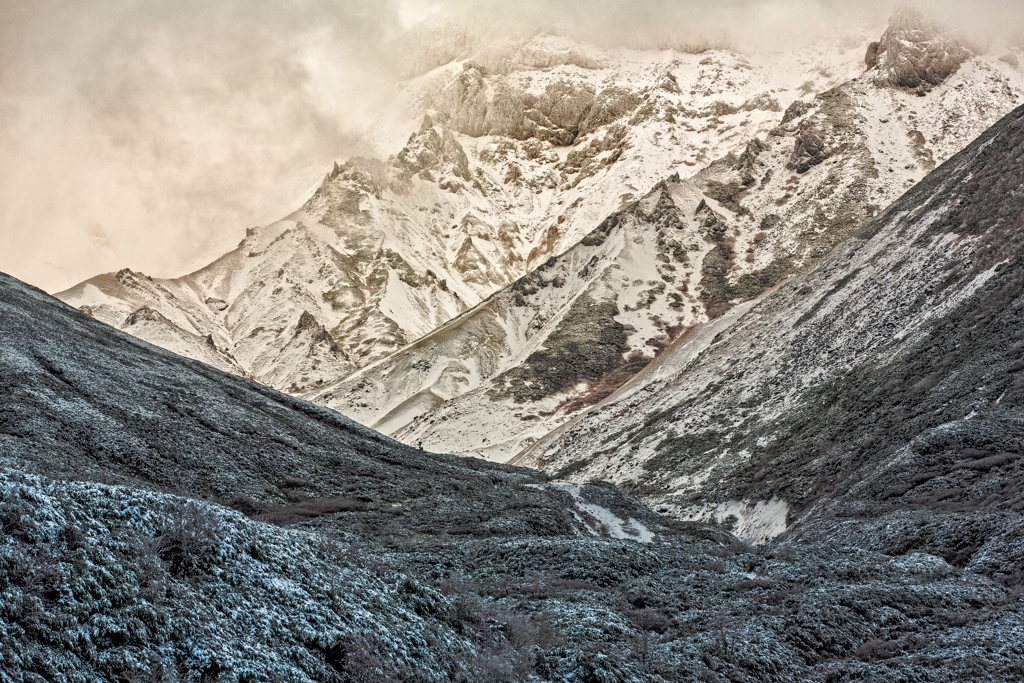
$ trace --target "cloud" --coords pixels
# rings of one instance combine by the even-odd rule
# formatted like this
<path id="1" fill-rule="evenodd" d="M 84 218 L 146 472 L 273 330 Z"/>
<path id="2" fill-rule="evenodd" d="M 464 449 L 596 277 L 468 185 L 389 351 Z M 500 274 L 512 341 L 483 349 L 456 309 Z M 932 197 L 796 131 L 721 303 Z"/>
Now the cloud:
<path id="1" fill-rule="evenodd" d="M 853 26 L 880 26 L 891 12 L 892 0 L 284 0 L 32 0 L 0 0 L 0 269 L 53 291 L 95 274 L 127 266 L 158 276 L 176 276 L 233 247 L 246 227 L 271 221 L 299 206 L 333 160 L 368 151 L 362 137 L 395 92 L 402 73 L 396 40 L 415 23 L 460 20 L 484 40 L 505 36 L 519 39 L 544 30 L 603 45 L 669 47 L 712 42 L 749 50 L 786 47 Z M 984 0 L 970 3 L 936 0 L 928 5 L 954 24 L 986 37 L 1002 36 L 1024 25 L 1024 4 L 1017 0 Z"/>
<path id="2" fill-rule="evenodd" d="M 743 49 L 768 49 L 785 48 L 810 41 L 834 31 L 853 26 L 875 26 L 884 22 L 892 8 L 892 0 L 739 0 L 563 0 L 556 2 L 525 0 L 513 3 L 502 0 L 448 0 L 443 11 L 450 16 L 461 16 L 482 30 L 508 34 L 513 32 L 528 35 L 541 31 L 569 36 L 588 42 L 609 46 L 626 46 L 640 48 L 679 47 L 709 43 Z"/>
<path id="3" fill-rule="evenodd" d="M 384 47 L 401 30 L 393 6 L 377 0 L 273 3 L 260 0 L 77 2 L 73 0 L 0 1 L 0 168 L 0 264 L 0 268 L 51 290 L 64 287 L 97 272 L 129 265 L 160 276 L 176 275 L 233 246 L 246 226 L 272 221 L 295 208 L 333 160 L 362 151 L 361 133 L 391 94 L 395 79 Z"/>
<path id="4" fill-rule="evenodd" d="M 483 32 L 528 35 L 541 31 L 571 36 L 592 43 L 643 48 L 683 46 L 710 42 L 744 50 L 768 50 L 792 47 L 853 27 L 876 27 L 885 25 L 898 0 L 518 0 L 446 0 L 440 15 L 462 18 Z M 1017 0 L 916 0 L 917 4 L 940 21 L 983 37 L 1005 40 L 1019 35 L 1024 26 L 1024 3 Z"/>

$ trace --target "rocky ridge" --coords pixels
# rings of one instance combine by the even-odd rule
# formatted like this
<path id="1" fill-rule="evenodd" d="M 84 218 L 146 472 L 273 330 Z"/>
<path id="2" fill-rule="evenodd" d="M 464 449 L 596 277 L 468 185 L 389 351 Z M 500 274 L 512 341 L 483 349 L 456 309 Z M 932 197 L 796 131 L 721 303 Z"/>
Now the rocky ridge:
<path id="1" fill-rule="evenodd" d="M 952 30 L 939 26 L 927 16 L 926 12 L 915 3 L 903 3 L 897 9 L 887 30 L 880 41 L 869 46 L 866 61 L 868 67 L 877 71 L 875 79 L 879 85 L 908 89 L 923 95 L 957 71 L 961 65 L 973 56 L 972 52 Z"/>
<path id="2" fill-rule="evenodd" d="M 508 401 L 508 412 L 488 415 L 488 424 L 477 426 L 497 442 L 497 435 L 536 420 L 535 428 L 544 429 L 537 407 L 577 400 L 581 406 L 599 400 L 601 390 L 577 391 L 577 384 L 607 382 L 609 390 L 617 386 L 611 372 L 628 377 L 674 339 L 682 329 L 695 323 L 694 297 L 686 293 L 686 277 L 676 278 L 677 267 L 684 271 L 706 251 L 699 221 L 691 216 L 702 195 L 695 186 L 676 180 L 659 185 L 648 197 L 609 218 L 573 248 L 397 354 L 313 395 L 312 399 L 392 434 L 427 413 L 431 422 L 438 421 L 432 410 L 444 403 L 446 416 L 463 405 L 463 411 L 443 428 L 455 439 L 467 436 L 460 427 L 460 421 L 480 419 L 480 413 L 465 412 L 466 402 Z M 402 438 L 415 443 L 418 434 L 405 428 Z M 465 394 L 459 403 L 445 404 Z"/>
<path id="3" fill-rule="evenodd" d="M 1019 522 L 1023 506 L 1014 484 L 1018 475 L 1019 370 L 1021 181 L 1017 164 L 1024 135 L 1024 109 L 1017 109 L 965 150 L 955 156 L 819 264 L 725 324 L 714 337 L 677 344 L 639 380 L 590 413 L 558 430 L 515 460 L 575 479 L 601 478 L 617 482 L 671 517 L 722 522 L 744 537 L 762 541 L 793 527 L 810 537 L 856 519 L 860 528 L 893 527 L 865 545 L 892 550 L 890 543 L 912 544 L 959 564 L 983 563 Z"/>

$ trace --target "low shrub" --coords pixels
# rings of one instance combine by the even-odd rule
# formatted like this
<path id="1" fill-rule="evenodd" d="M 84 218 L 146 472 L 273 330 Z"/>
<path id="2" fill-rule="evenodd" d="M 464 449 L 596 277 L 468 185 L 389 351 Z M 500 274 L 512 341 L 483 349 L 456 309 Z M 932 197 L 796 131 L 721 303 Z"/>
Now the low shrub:
<path id="1" fill-rule="evenodd" d="M 192 500 L 183 500 L 176 503 L 171 509 L 164 525 L 158 533 L 154 543 L 154 550 L 159 557 L 170 565 L 170 571 L 177 576 L 191 576 L 207 570 L 218 561 L 224 535 L 217 517 L 205 504 Z"/>

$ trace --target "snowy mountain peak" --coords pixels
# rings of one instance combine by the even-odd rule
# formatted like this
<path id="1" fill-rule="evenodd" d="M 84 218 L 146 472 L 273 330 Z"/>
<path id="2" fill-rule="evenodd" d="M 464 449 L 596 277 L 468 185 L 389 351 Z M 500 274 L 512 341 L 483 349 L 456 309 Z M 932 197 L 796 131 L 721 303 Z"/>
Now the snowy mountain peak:
<path id="1" fill-rule="evenodd" d="M 394 166 L 409 175 L 422 174 L 424 179 L 433 180 L 431 171 L 442 174 L 447 173 L 468 182 L 472 180 L 467 154 L 450 130 L 442 126 L 436 126 L 429 115 L 425 115 L 420 130 L 410 138 L 407 144 L 394 160 Z M 450 184 L 443 189 L 452 189 Z"/>
<path id="2" fill-rule="evenodd" d="M 904 2 L 897 6 L 886 31 L 879 42 L 870 44 L 866 60 L 868 67 L 878 70 L 874 81 L 880 85 L 916 90 L 922 95 L 960 69 L 960 65 L 972 57 L 972 53 L 961 41 L 954 32 L 938 24 L 915 2 Z"/>
<path id="3" fill-rule="evenodd" d="M 382 113 L 374 141 L 383 158 L 355 158 L 335 164 L 303 208 L 277 222 L 249 230 L 237 248 L 195 273 L 171 280 L 156 280 L 128 272 L 94 278 L 60 295 L 65 301 L 146 340 L 327 405 L 405 440 L 443 451 L 505 459 L 623 385 L 668 346 L 808 267 L 1024 97 L 1024 75 L 1009 63 L 984 56 L 966 62 L 925 97 L 874 82 L 879 71 L 864 73 L 862 58 L 870 36 L 866 33 L 778 54 L 744 55 L 732 51 L 604 50 L 552 35 L 484 47 L 453 33 L 456 57 L 407 81 L 393 106 Z M 886 41 L 913 27 L 895 18 Z M 163 316 L 139 315 L 126 327 L 129 316 L 144 307 Z"/>

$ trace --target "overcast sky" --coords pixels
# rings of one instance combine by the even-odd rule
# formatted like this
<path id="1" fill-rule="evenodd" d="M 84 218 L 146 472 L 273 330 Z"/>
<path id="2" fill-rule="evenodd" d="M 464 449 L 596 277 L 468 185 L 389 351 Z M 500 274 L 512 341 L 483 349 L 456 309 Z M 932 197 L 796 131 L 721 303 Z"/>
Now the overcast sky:
<path id="1" fill-rule="evenodd" d="M 525 35 L 543 29 L 606 45 L 664 46 L 711 39 L 745 49 L 783 48 L 850 25 L 878 26 L 890 15 L 891 0 L 225 0 L 0 0 L 0 269 L 53 292 L 95 274 L 127 267 L 157 276 L 176 276 L 200 266 L 239 242 L 246 227 L 271 222 L 301 205 L 334 160 L 369 151 L 360 138 L 397 88 L 403 65 L 395 64 L 393 41 L 417 22 L 460 15 L 484 33 Z M 956 21 L 982 35 L 1022 24 L 1023 0 L 987 0 L 983 2 L 943 2 Z"/>

